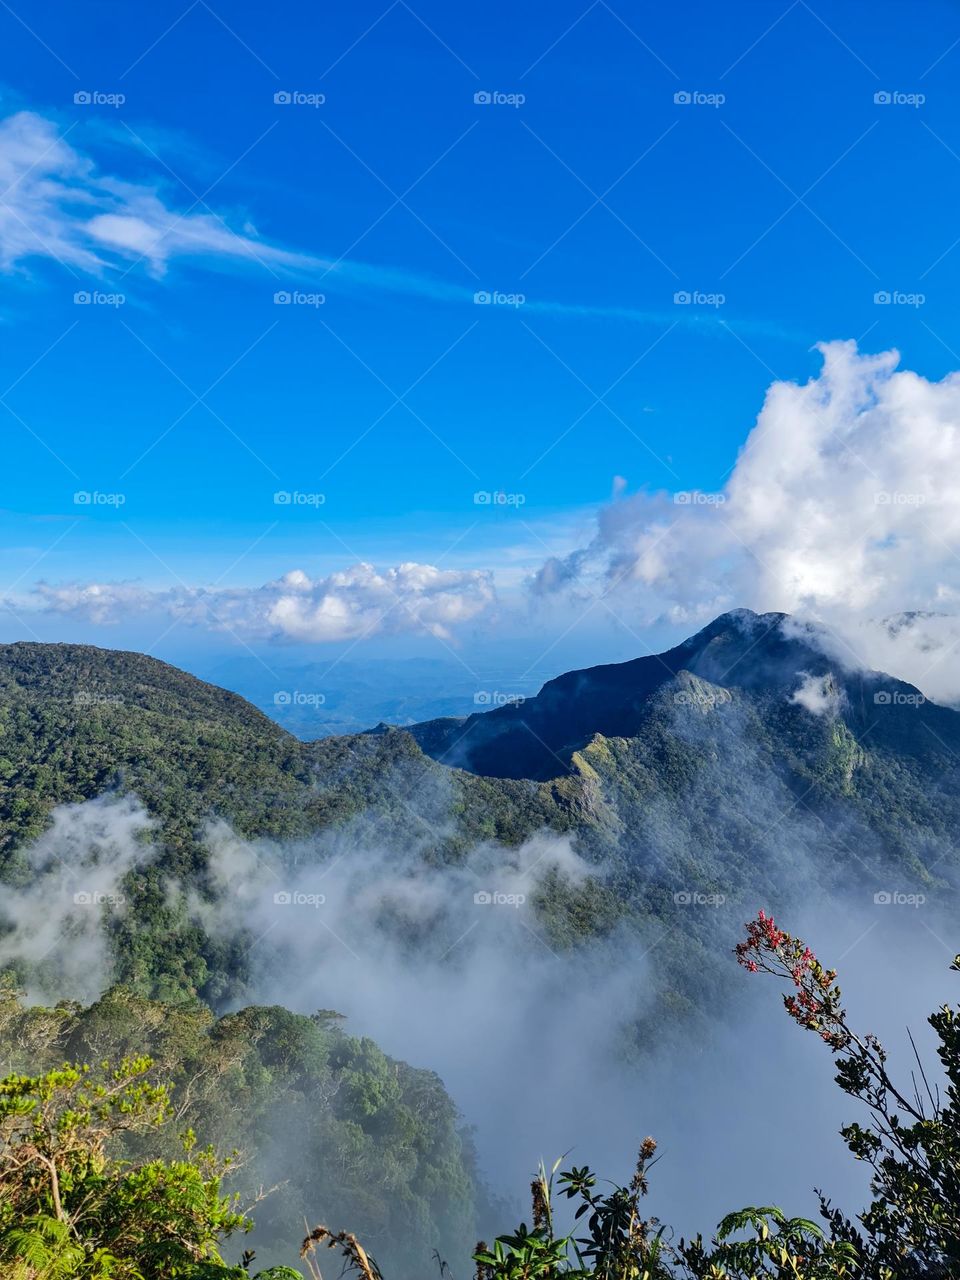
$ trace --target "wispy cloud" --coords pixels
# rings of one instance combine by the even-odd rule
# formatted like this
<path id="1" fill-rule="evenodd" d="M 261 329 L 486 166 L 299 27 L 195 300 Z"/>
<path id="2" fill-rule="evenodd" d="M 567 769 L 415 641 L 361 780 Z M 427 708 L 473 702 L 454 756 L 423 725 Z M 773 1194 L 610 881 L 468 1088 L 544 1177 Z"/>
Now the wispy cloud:
<path id="1" fill-rule="evenodd" d="M 277 245 L 261 237 L 252 225 L 211 209 L 204 199 L 184 197 L 179 208 L 167 189 L 170 176 L 158 161 L 154 181 L 134 181 L 105 172 L 92 156 L 74 146 L 75 129 L 30 111 L 21 111 L 0 120 L 0 270 L 11 271 L 39 259 L 53 259 L 69 270 L 103 277 L 140 266 L 155 279 L 164 277 L 175 260 L 230 264 L 321 284 L 323 288 L 380 292 L 463 306 L 474 305 L 476 289 L 392 265 L 375 264 Z M 677 324 L 706 333 L 721 334 L 725 329 L 717 310 L 686 305 L 656 308 L 576 303 L 530 296 L 519 303 L 527 314 L 574 320 L 612 321 L 662 328 Z M 135 131 L 112 131 L 106 139 L 113 162 L 135 153 L 138 169 L 156 156 Z M 738 317 L 737 330 L 789 337 L 778 325 Z M 103 128 L 87 134 L 105 144 Z"/>
<path id="2" fill-rule="evenodd" d="M 100 171 L 94 160 L 69 142 L 70 131 L 33 112 L 21 111 L 0 121 L 0 267 L 8 271 L 37 258 L 54 259 L 63 265 L 100 275 L 141 262 L 156 278 L 164 275 L 173 259 L 217 259 L 289 272 L 330 273 L 352 284 L 454 300 L 464 292 L 425 276 L 354 262 L 340 262 L 272 244 L 258 236 L 251 226 L 234 227 L 225 217 L 210 211 L 198 200 L 180 210 L 165 196 L 160 178 L 154 183 L 128 181 Z M 131 134 L 129 149 L 140 152 L 135 135 Z"/>

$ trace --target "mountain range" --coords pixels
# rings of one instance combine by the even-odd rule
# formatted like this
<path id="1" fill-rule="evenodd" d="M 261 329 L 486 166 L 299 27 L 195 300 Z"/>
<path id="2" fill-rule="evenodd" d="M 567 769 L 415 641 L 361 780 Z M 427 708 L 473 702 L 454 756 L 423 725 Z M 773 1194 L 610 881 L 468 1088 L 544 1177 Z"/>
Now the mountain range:
<path id="1" fill-rule="evenodd" d="M 317 1204 L 355 1225 L 405 1280 L 435 1245 L 475 1236 L 494 1217 L 468 1134 L 440 1079 L 345 1033 L 336 1012 L 304 1009 L 301 986 L 325 952 L 301 948 L 301 972 L 245 912 L 244 869 L 231 840 L 257 860 L 278 859 L 291 877 L 345 863 L 411 892 L 333 914 L 284 917 L 289 943 L 360 927 L 383 932 L 393 958 L 423 955 L 429 975 L 443 972 L 448 943 L 436 947 L 437 921 L 455 898 L 456 935 L 472 936 L 470 867 L 508 864 L 526 842 L 576 851 L 579 879 L 548 862 L 527 880 L 528 913 L 509 941 L 511 964 L 567 956 L 578 973 L 593 955 L 624 966 L 623 1054 L 633 1056 L 674 1036 L 680 1053 L 703 1039 L 733 993 L 736 965 L 724 964 L 742 923 L 760 906 L 793 912 L 827 894 L 869 911 L 902 898 L 951 900 L 960 867 L 960 712 L 930 702 L 912 685 L 859 667 L 823 633 L 784 615 L 735 611 L 665 653 L 564 674 L 527 699 L 475 714 L 302 741 L 241 697 L 145 655 L 77 645 L 19 643 L 0 647 L 0 1025 L 0 1059 L 17 1072 L 66 1058 L 149 1052 L 182 1092 L 184 1113 L 205 1142 L 234 1141 L 253 1155 L 235 1187 L 284 1182 L 259 1216 L 258 1254 L 279 1262 Z M 134 797 L 144 813 L 141 856 L 124 861 L 99 919 L 107 956 L 100 997 L 86 1009 L 55 988 L 43 946 L 16 951 L 20 909 L 39 937 L 58 909 L 38 871 L 37 850 L 73 890 L 78 857 L 101 867 L 109 857 L 107 828 L 81 825 L 78 814 L 130 813 Z M 68 974 L 91 962 L 89 895 L 58 919 Z M 323 987 L 333 1002 L 359 971 L 348 967 Z M 436 911 L 419 892 L 440 884 Z M 268 1003 L 277 990 L 299 1013 Z"/>
<path id="2" fill-rule="evenodd" d="M 0 876 L 13 887 L 30 882 L 29 844 L 45 830 L 53 808 L 113 793 L 134 792 L 155 822 L 156 856 L 128 876 L 129 912 L 113 924 L 118 974 L 146 995 L 199 992 L 216 1003 L 247 980 L 243 951 L 212 940 L 169 899 L 171 876 L 212 897 L 206 832 L 216 818 L 244 838 L 307 843 L 321 831 L 350 830 L 358 858 L 367 839 L 410 850 L 434 864 L 457 864 L 484 842 L 513 847 L 542 829 L 569 836 L 595 876 L 575 891 L 556 881 L 539 887 L 538 907 L 546 938 L 566 946 L 627 921 L 634 927 L 672 921 L 703 894 L 750 913 L 756 902 L 778 902 L 816 886 L 854 885 L 865 894 L 924 887 L 926 892 L 950 892 L 958 869 L 960 713 L 928 701 L 912 685 L 852 666 L 817 630 L 782 615 L 738 611 L 723 616 L 666 653 L 573 672 L 547 682 L 537 696 L 479 714 L 302 742 L 239 697 L 144 655 L 75 645 L 19 643 L 0 647 Z M 686 914 L 694 938 L 716 928 L 717 912 Z"/>

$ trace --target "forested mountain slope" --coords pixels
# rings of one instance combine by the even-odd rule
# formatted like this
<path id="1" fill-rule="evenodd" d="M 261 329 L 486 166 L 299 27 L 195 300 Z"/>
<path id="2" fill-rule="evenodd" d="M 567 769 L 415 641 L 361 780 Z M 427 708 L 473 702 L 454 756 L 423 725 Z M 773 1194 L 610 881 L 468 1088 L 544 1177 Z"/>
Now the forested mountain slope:
<path id="1" fill-rule="evenodd" d="M 46 829 L 53 808 L 123 791 L 136 794 L 154 820 L 151 858 L 127 875 L 127 910 L 109 921 L 118 978 L 147 994 L 242 998 L 250 967 L 249 946 L 216 938 L 170 894 L 171 879 L 210 902 L 218 891 L 209 874 L 209 822 L 219 819 L 246 840 L 265 840 L 298 865 L 319 857 L 318 835 L 343 832 L 349 857 L 361 860 L 375 847 L 421 860 L 425 867 L 458 866 L 489 841 L 512 847 L 541 830 L 567 834 L 595 877 L 574 890 L 555 877 L 538 886 L 533 904 L 550 945 L 569 946 L 625 920 L 634 930 L 683 921 L 686 946 L 712 941 L 727 919 L 722 913 L 688 910 L 700 894 L 722 903 L 734 921 L 759 900 L 772 904 L 843 884 L 867 895 L 888 890 L 951 893 L 958 870 L 960 713 L 928 702 L 912 686 L 829 658 L 820 637 L 782 617 L 737 611 L 665 654 L 561 676 L 530 701 L 469 718 L 301 743 L 240 698 L 143 655 L 69 645 L 14 644 L 0 648 L 0 875 L 11 886 L 30 884 L 29 843 Z"/>
<path id="2" fill-rule="evenodd" d="M 388 1058 L 370 1038 L 356 1039 L 342 1031 L 338 1014 L 323 1011 L 310 1018 L 279 1008 L 246 1008 L 218 1019 L 200 1002 L 173 1006 L 145 1000 L 122 988 L 114 988 L 89 1008 L 62 1002 L 54 1007 L 24 1007 L 11 988 L 0 987 L 0 1076 L 50 1071 L 67 1061 L 90 1063 L 149 1055 L 154 1064 L 149 1078 L 172 1085 L 173 1115 L 163 1130 L 148 1137 L 151 1158 L 177 1159 L 181 1134 L 191 1128 L 201 1145 L 212 1144 L 223 1157 L 238 1152 L 227 1189 L 251 1205 L 262 1191 L 270 1193 L 256 1206 L 256 1234 L 236 1247 L 255 1247 L 260 1265 L 294 1264 L 304 1222 L 318 1216 L 354 1222 L 376 1253 L 394 1258 L 399 1275 L 417 1277 L 435 1247 L 450 1252 L 476 1236 L 479 1191 L 470 1143 L 454 1106 L 436 1075 Z M 135 1138 L 128 1154 L 140 1151 Z"/>

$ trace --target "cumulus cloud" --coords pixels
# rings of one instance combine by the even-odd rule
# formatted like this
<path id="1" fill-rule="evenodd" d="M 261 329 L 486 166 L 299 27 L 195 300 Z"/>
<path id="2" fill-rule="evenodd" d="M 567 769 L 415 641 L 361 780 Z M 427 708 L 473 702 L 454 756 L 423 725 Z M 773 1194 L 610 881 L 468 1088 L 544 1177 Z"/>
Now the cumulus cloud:
<path id="1" fill-rule="evenodd" d="M 950 613 L 960 599 L 960 563 L 953 550 L 960 532 L 960 373 L 935 383 L 899 367 L 898 353 L 862 354 L 851 341 L 820 344 L 823 369 L 805 384 L 774 382 L 726 485 L 719 493 L 637 494 L 610 503 L 599 511 L 595 535 L 588 544 L 543 564 L 530 584 L 536 597 L 573 592 L 618 594 L 634 620 L 698 623 L 734 605 L 791 612 L 823 620 L 842 634 L 849 652 L 871 661 L 882 653 L 909 679 L 922 649 L 924 628 L 893 629 L 881 620 L 909 609 Z"/>
<path id="2" fill-rule="evenodd" d="M 432 565 L 406 562 L 381 571 L 366 562 L 315 580 L 299 568 L 261 586 L 226 588 L 178 587 L 155 590 L 128 582 L 37 584 L 30 601 L 44 611 L 85 618 L 96 623 L 114 623 L 147 613 L 162 613 L 176 620 L 254 638 L 317 643 L 358 639 L 381 633 L 416 632 L 449 640 L 458 627 L 485 612 L 495 600 L 491 574 L 477 570 L 444 570 Z"/>

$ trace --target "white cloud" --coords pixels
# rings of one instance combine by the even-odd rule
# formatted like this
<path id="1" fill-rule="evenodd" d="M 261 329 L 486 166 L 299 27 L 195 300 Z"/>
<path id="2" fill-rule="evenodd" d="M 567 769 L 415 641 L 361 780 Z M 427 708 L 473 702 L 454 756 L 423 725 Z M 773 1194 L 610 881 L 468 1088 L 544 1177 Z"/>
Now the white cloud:
<path id="1" fill-rule="evenodd" d="M 458 626 L 479 616 L 491 606 L 495 597 L 491 574 L 477 570 L 443 570 L 431 565 L 408 562 L 381 571 L 366 562 L 317 580 L 298 569 L 262 586 L 225 588 L 179 587 L 154 590 L 128 582 L 37 584 L 31 602 L 44 611 L 85 618 L 98 623 L 118 622 L 140 614 L 159 612 L 183 621 L 249 637 L 293 640 L 314 643 L 351 640 L 381 633 L 420 632 L 449 640 Z"/>
<path id="2" fill-rule="evenodd" d="M 148 610 L 161 593 L 153 593 L 133 583 L 68 583 L 55 585 L 39 582 L 34 590 L 35 601 L 46 611 L 82 617 L 99 624 L 114 622 L 125 616 L 131 616 Z"/>
<path id="3" fill-rule="evenodd" d="M 208 213 L 177 213 L 164 203 L 156 189 L 99 173 L 92 160 L 73 148 L 53 123 L 31 112 L 21 112 L 0 121 L 0 267 L 8 270 L 33 257 L 51 257 L 68 266 L 99 274 L 116 261 L 143 257 L 154 274 L 161 275 L 172 257 L 190 254 L 266 260 L 280 265 L 296 265 L 299 256 L 267 246 L 232 231 L 222 220 Z"/>
<path id="4" fill-rule="evenodd" d="M 366 289 L 471 306 L 475 288 L 453 284 L 419 272 L 290 249 L 261 239 L 244 219 L 236 227 L 204 202 L 183 196 L 179 210 L 163 189 L 175 185 L 158 160 L 155 181 L 129 181 L 105 172 L 74 143 L 80 132 L 28 110 L 0 119 L 0 270 L 9 271 L 36 258 L 52 258 L 68 268 L 103 276 L 112 269 L 142 262 L 153 277 L 164 277 L 172 260 L 188 258 L 256 265 L 307 283 L 323 280 L 326 288 Z M 722 333 L 718 320 L 685 306 L 667 312 L 529 298 L 521 304 L 530 312 L 572 319 L 612 320 L 658 327 L 677 324 L 705 332 Z M 157 159 L 135 132 L 110 131 L 114 151 L 136 156 L 138 166 Z M 739 330 L 790 337 L 774 324 L 738 317 Z M 178 140 L 178 156 L 185 144 Z"/>
<path id="5" fill-rule="evenodd" d="M 906 628 L 898 637 L 872 621 L 910 610 L 951 611 L 960 597 L 960 560 L 955 551 L 960 530 L 960 373 L 934 383 L 910 371 L 898 371 L 898 353 L 860 354 L 852 341 L 820 345 L 824 363 L 820 374 L 803 385 L 774 382 L 727 484 L 719 494 L 638 494 L 612 502 L 599 511 L 595 534 L 588 544 L 544 563 L 531 584 L 535 595 L 601 591 L 633 624 L 665 618 L 691 626 L 735 605 L 797 613 L 832 624 L 861 656 L 921 654 L 917 630 Z M 960 694 L 960 675 L 943 679 Z"/>
<path id="6" fill-rule="evenodd" d="M 802 707 L 814 716 L 834 716 L 839 711 L 843 700 L 842 693 L 832 675 L 817 676 L 802 671 L 800 686 L 790 695 L 789 702 Z"/>
<path id="7" fill-rule="evenodd" d="M 10 270 L 34 258 L 51 258 L 70 268 L 103 275 L 109 268 L 143 260 L 153 276 L 162 277 L 172 259 L 187 257 L 227 260 L 261 265 L 288 273 L 300 271 L 316 276 L 327 272 L 349 284 L 438 297 L 460 297 L 462 292 L 430 278 L 356 262 L 339 262 L 273 245 L 257 237 L 247 226 L 237 231 L 221 216 L 189 198 L 180 212 L 164 198 L 160 183 L 130 182 L 100 171 L 93 159 L 74 147 L 57 124 L 35 113 L 23 110 L 0 121 L 0 269 Z M 136 138 L 129 138 L 129 150 L 136 150 Z"/>
<path id="8" fill-rule="evenodd" d="M 93 1000 L 100 994 L 110 977 L 109 949 L 103 926 L 105 916 L 122 914 L 127 907 L 123 889 L 126 873 L 152 858 L 153 850 L 149 840 L 154 824 L 136 797 L 105 795 L 90 801 L 55 807 L 47 830 L 20 855 L 29 873 L 21 887 L 6 886 L 0 905 L 0 964 L 18 962 L 28 965 L 31 994 Z"/>
<path id="9" fill-rule="evenodd" d="M 960 616 L 922 612 L 885 618 L 839 619 L 833 624 L 833 636 L 828 633 L 822 644 L 837 661 L 849 665 L 852 656 L 863 666 L 895 675 L 921 689 L 929 698 L 942 703 L 960 703 Z"/>
<path id="10" fill-rule="evenodd" d="M 87 243 L 65 231 L 72 220 L 80 221 L 88 212 L 91 201 L 87 188 L 91 177 L 90 168 L 65 142 L 59 140 L 52 126 L 37 116 L 24 112 L 0 121 L 0 190 L 3 194 L 0 206 L 0 265 L 7 269 L 28 256 L 39 254 L 55 257 L 69 265 L 98 270 L 103 264 Z"/>

